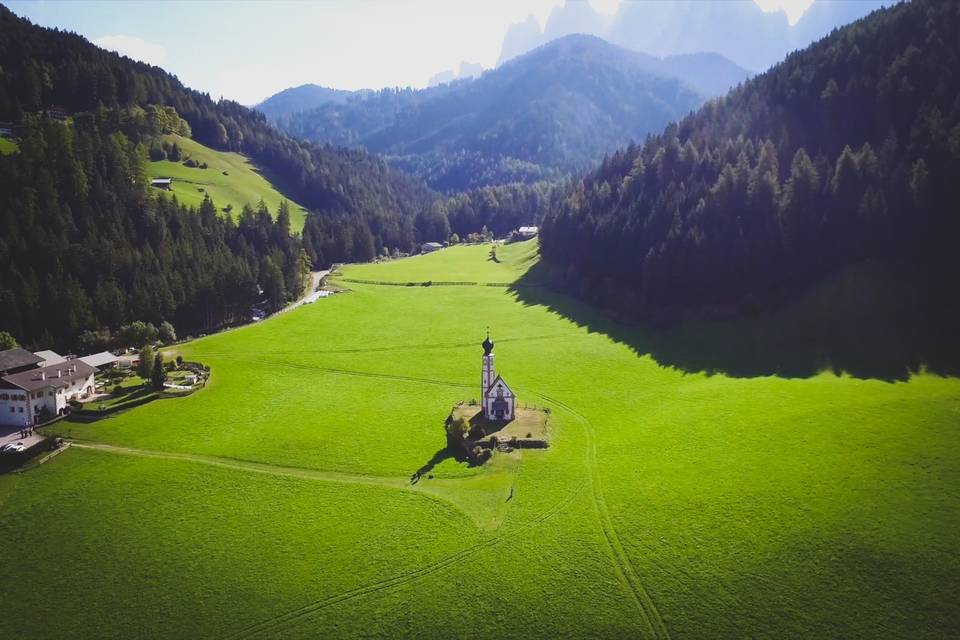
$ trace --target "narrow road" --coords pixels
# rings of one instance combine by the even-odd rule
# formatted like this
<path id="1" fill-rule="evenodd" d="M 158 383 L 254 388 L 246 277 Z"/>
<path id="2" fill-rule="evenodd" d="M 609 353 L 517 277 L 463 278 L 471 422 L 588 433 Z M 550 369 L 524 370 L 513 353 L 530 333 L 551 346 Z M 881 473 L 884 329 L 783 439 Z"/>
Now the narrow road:
<path id="1" fill-rule="evenodd" d="M 277 313 L 282 313 L 293 309 L 302 305 L 307 297 L 308 297 L 318 289 L 323 278 L 330 274 L 330 270 L 321 270 L 319 271 L 312 271 L 309 286 L 305 288 L 304 292 L 299 299 L 291 303 Z"/>

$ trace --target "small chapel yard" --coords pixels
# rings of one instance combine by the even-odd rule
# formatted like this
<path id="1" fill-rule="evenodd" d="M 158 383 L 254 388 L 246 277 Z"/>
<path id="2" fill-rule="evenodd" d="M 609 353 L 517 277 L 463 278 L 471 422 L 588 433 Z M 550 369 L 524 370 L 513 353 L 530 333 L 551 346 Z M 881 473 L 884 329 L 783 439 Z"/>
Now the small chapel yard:
<path id="1" fill-rule="evenodd" d="M 479 405 L 460 402 L 454 406 L 445 423 L 449 446 L 461 449 L 473 464 L 482 465 L 491 459 L 495 451 L 506 452 L 523 448 L 540 449 L 549 447 L 549 411 L 536 408 L 516 408 L 514 419 L 507 421 L 488 420 Z"/>
<path id="2" fill-rule="evenodd" d="M 527 440 L 549 442 L 549 411 L 537 408 L 516 408 L 514 421 L 502 422 L 489 421 L 484 418 L 480 406 L 463 403 L 454 407 L 451 413 L 451 418 L 455 421 L 461 417 L 472 428 L 467 437 L 472 440 L 481 440 L 495 434 L 499 440 Z"/>

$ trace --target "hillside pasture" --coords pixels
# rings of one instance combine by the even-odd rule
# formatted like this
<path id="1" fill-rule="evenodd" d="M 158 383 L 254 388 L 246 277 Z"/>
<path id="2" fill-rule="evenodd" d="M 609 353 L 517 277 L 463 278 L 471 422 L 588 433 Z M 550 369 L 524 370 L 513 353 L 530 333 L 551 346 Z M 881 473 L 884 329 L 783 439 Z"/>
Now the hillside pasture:
<path id="1" fill-rule="evenodd" d="M 0 617 L 0 636 L 295 638 L 400 637 L 755 637 L 938 638 L 960 629 L 959 506 L 954 498 L 960 481 L 960 380 L 923 373 L 892 381 L 822 372 L 801 377 L 729 375 L 660 364 L 654 334 L 618 325 L 610 331 L 575 301 L 534 302 L 515 286 L 398 286 L 363 284 L 355 280 L 521 282 L 537 264 L 535 242 L 500 247 L 494 263 L 487 245 L 455 247 L 422 257 L 344 268 L 338 283 L 350 291 L 252 325 L 182 344 L 183 356 L 212 366 L 208 387 L 186 398 L 156 402 L 92 424 L 57 423 L 56 431 L 78 443 L 53 461 L 21 476 L 0 478 L 0 533 L 17 552 L 0 563 L 0 585 L 17 585 L 19 615 Z M 550 408 L 550 449 L 498 453 L 488 465 L 472 467 L 446 452 L 443 422 L 453 404 L 477 397 L 482 339 L 490 326 L 498 368 L 518 395 L 518 404 Z"/>
<path id="2" fill-rule="evenodd" d="M 291 226 L 295 229 L 302 228 L 306 213 L 306 209 L 283 195 L 249 159 L 241 154 L 214 150 L 191 139 L 172 134 L 160 137 L 162 141 L 169 144 L 175 143 L 181 148 L 182 160 L 178 162 L 164 160 L 147 162 L 148 178 L 173 178 L 171 192 L 184 204 L 199 207 L 206 195 L 210 196 L 219 210 L 223 211 L 228 205 L 232 206 L 232 214 L 236 219 L 245 204 L 255 207 L 262 198 L 271 213 L 275 215 L 281 201 L 287 198 L 291 212 Z M 207 169 L 191 168 L 183 165 L 187 158 L 207 164 Z"/>

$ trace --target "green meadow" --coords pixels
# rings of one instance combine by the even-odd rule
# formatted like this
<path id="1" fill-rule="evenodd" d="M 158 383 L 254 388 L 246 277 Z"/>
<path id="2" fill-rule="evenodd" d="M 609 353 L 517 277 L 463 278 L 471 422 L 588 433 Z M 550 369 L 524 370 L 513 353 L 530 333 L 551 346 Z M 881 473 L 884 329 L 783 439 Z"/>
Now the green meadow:
<path id="1" fill-rule="evenodd" d="M 275 214 L 281 201 L 287 198 L 277 190 L 261 170 L 246 157 L 238 153 L 217 151 L 190 139 L 172 134 L 160 137 L 162 141 L 171 144 L 175 142 L 182 150 L 183 160 L 179 162 L 164 160 L 147 162 L 148 178 L 173 178 L 171 191 L 183 204 L 199 207 L 206 194 L 210 196 L 221 211 L 228 206 L 232 205 L 232 213 L 235 219 L 245 204 L 255 207 L 262 198 L 271 213 Z M 291 219 L 292 227 L 299 230 L 302 226 L 307 211 L 301 206 L 290 200 Z M 206 169 L 186 167 L 183 163 L 188 157 L 208 165 Z"/>
<path id="2" fill-rule="evenodd" d="M 19 145 L 15 141 L 5 138 L 0 137 L 0 155 L 10 155 L 19 152 Z"/>
<path id="3" fill-rule="evenodd" d="M 730 347 L 735 328 L 691 326 L 667 335 L 618 325 L 580 303 L 539 286 L 535 242 L 499 247 L 494 261 L 488 245 L 463 246 L 392 262 L 344 267 L 338 279 L 344 292 L 259 323 L 178 346 L 180 354 L 213 367 L 208 387 L 186 398 L 161 400 L 95 423 L 56 425 L 75 445 L 51 461 L 24 474 L 0 476 L 0 535 L 6 542 L 0 577 L 15 606 L 0 618 L 0 637 L 355 638 L 759 637 L 942 638 L 960 630 L 960 501 L 960 380 L 905 363 L 898 375 L 829 365 L 829 351 L 819 355 L 825 366 L 793 376 L 753 355 L 746 372 Z M 524 405 L 550 408 L 550 449 L 497 454 L 485 467 L 472 468 L 446 455 L 443 422 L 455 402 L 477 398 L 482 340 L 489 325 L 499 369 Z M 779 334 L 761 318 L 746 333 Z M 464 281 L 477 285 L 404 286 L 425 281 Z M 784 312 L 788 322 L 812 312 L 798 308 Z M 796 303 L 814 305 L 824 293 Z"/>

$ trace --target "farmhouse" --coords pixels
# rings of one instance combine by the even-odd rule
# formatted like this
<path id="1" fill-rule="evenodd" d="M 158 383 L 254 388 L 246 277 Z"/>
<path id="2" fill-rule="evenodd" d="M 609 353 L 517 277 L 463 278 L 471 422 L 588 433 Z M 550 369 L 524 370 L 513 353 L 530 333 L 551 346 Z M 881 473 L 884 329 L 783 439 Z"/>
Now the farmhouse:
<path id="1" fill-rule="evenodd" d="M 421 245 L 421 253 L 425 254 L 433 252 L 443 248 L 442 244 L 435 242 L 428 242 Z"/>
<path id="2" fill-rule="evenodd" d="M 170 190 L 172 186 L 172 178 L 155 178 L 151 180 L 151 186 L 162 189 L 166 190 Z"/>
<path id="3" fill-rule="evenodd" d="M 0 425 L 28 427 L 65 412 L 68 401 L 93 394 L 95 368 L 78 360 L 72 360 L 59 364 L 30 368 L 5 375 L 0 378 Z"/>
<path id="4" fill-rule="evenodd" d="M 514 419 L 516 397 L 502 376 L 495 373 L 493 348 L 494 344 L 488 335 L 481 345 L 485 351 L 482 359 L 481 392 L 481 401 L 484 417 L 489 421 L 509 421 Z"/>
<path id="5" fill-rule="evenodd" d="M 62 122 L 66 122 L 69 115 L 67 111 L 64 107 L 57 105 L 52 105 L 45 109 L 45 114 L 50 118 Z"/>
<path id="6" fill-rule="evenodd" d="M 517 231 L 518 235 L 524 238 L 530 238 L 536 236 L 538 233 L 538 226 L 520 226 Z"/>

